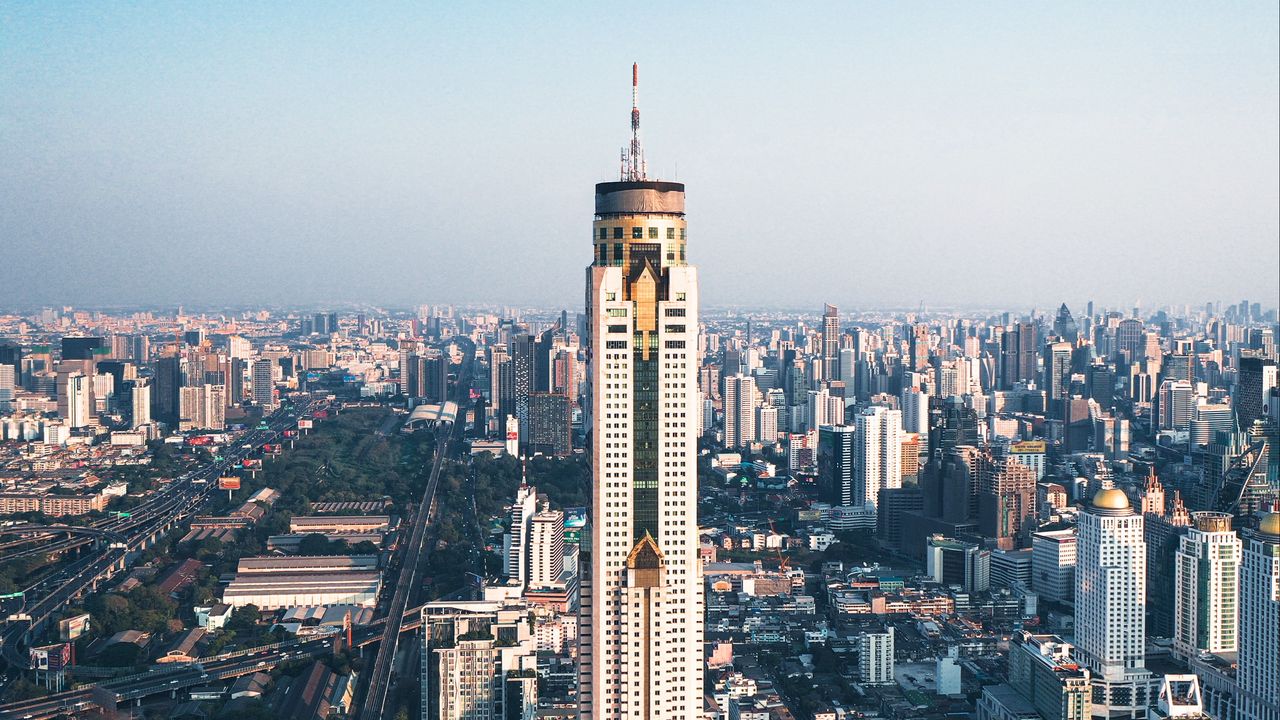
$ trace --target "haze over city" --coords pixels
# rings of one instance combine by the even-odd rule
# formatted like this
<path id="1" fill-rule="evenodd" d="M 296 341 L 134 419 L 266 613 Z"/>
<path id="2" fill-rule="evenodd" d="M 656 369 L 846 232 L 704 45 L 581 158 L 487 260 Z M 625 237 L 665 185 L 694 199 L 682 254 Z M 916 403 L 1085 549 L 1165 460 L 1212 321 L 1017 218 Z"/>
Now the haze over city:
<path id="1" fill-rule="evenodd" d="M 409 305 L 425 301 L 579 304 L 592 182 L 616 178 L 630 92 L 627 68 L 637 60 L 650 176 L 690 183 L 689 209 L 697 218 L 688 251 L 704 269 L 703 304 L 811 307 L 827 299 L 845 307 L 994 306 L 1051 311 L 1061 301 L 1123 307 L 1259 299 L 1269 305 L 1280 293 L 1279 14 L 1275 3 L 1152 4 L 745 4 L 732 9 L 667 4 L 446 7 L 323 4 L 240 6 L 9 4 L 0 13 L 0 232 L 7 258 L 0 266 L 0 306 L 359 302 Z"/>

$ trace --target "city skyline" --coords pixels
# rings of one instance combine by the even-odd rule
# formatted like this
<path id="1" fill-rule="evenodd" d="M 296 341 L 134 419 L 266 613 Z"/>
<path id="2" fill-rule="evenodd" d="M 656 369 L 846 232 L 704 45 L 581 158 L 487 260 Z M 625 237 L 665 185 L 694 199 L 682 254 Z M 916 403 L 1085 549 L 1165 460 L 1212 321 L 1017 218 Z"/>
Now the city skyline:
<path id="1" fill-rule="evenodd" d="M 747 7 L 733 24 L 696 7 L 644 14 L 517 10 L 441 14 L 406 8 L 375 18 L 329 6 L 303 16 L 286 8 L 241 11 L 35 7 L 7 10 L 0 89 L 11 101 L 0 109 L 0 233 L 19 249 L 0 272 L 0 306 L 21 302 L 71 305 L 368 302 L 405 305 L 440 297 L 574 306 L 578 271 L 555 259 L 579 243 L 589 196 L 580 188 L 613 176 L 613 108 L 625 100 L 622 67 L 640 61 L 651 175 L 700 187 L 689 201 L 704 226 L 694 260 L 708 269 L 708 307 L 746 304 L 855 308 L 997 305 L 1049 309 L 1093 286 L 1097 303 L 1117 307 L 1269 300 L 1280 294 L 1277 79 L 1276 7 L 1262 4 L 1226 8 L 1150 5 L 1057 9 L 994 5 L 980 11 L 933 9 L 927 16 L 868 5 L 781 11 Z M 595 28 L 625 22 L 655 46 L 619 47 Z M 497 227 L 494 215 L 522 217 L 527 226 Z"/>

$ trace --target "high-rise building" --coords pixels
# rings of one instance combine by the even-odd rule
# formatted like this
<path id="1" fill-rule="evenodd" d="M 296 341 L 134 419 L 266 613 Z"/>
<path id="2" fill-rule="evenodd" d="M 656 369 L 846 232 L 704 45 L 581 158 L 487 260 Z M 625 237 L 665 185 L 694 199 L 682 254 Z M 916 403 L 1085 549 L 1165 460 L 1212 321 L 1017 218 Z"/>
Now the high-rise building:
<path id="1" fill-rule="evenodd" d="M 836 506 L 849 506 L 855 503 L 854 491 L 855 449 L 856 427 L 847 425 L 835 425 L 821 427 L 818 432 L 818 496 L 820 501 Z"/>
<path id="2" fill-rule="evenodd" d="M 130 421 L 133 428 L 150 424 L 151 420 L 151 384 L 147 380 L 139 378 L 131 381 L 130 397 L 131 401 L 131 410 Z"/>
<path id="3" fill-rule="evenodd" d="M 421 720 L 534 720 L 537 712 L 537 652 L 528 608 L 520 605 L 505 606 L 497 601 L 438 601 L 425 604 L 422 610 L 420 681 Z"/>
<path id="4" fill-rule="evenodd" d="M 275 401 L 274 392 L 273 361 L 268 358 L 262 358 L 254 361 L 252 365 L 251 390 L 254 403 L 265 409 L 274 408 Z"/>
<path id="5" fill-rule="evenodd" d="M 916 372 L 927 370 L 929 366 L 930 350 L 930 330 L 928 325 L 924 323 L 917 323 L 911 326 L 911 333 L 909 339 L 909 347 L 908 370 Z"/>
<path id="6" fill-rule="evenodd" d="M 1010 456 L 994 456 L 988 452 L 982 452 L 978 458 L 980 464 L 978 510 L 979 531 L 986 537 L 994 539 L 1000 549 L 1010 549 L 1026 546 L 1027 536 L 1035 518 L 1036 475 L 1034 470 Z"/>
<path id="7" fill-rule="evenodd" d="M 822 336 L 822 377 L 827 380 L 845 379 L 840 373 L 839 350 L 839 338 L 840 334 L 838 309 L 834 306 L 828 304 L 824 306 Z"/>
<path id="8" fill-rule="evenodd" d="M 854 455 L 853 505 L 874 507 L 881 489 L 901 487 L 901 473 L 902 432 L 900 411 L 880 406 L 871 406 L 860 411 L 856 417 L 856 433 Z"/>
<path id="9" fill-rule="evenodd" d="M 515 582 L 522 587 L 526 586 L 529 566 L 529 549 L 532 519 L 537 511 L 537 488 L 522 483 L 518 489 L 516 498 L 510 510 L 509 529 L 504 539 L 504 573 L 508 579 Z"/>
<path id="10" fill-rule="evenodd" d="M 1061 603 L 1070 603 L 1074 596 L 1077 555 L 1077 540 L 1075 530 L 1057 530 L 1032 533 L 1032 589 L 1045 600 Z"/>
<path id="11" fill-rule="evenodd" d="M 1089 720 L 1091 715 L 1090 671 L 1080 668 L 1074 661 L 1072 655 L 1073 646 L 1054 635 L 1034 635 L 1024 630 L 1016 630 L 1010 642 L 1009 661 L 1009 684 L 1033 705 L 1039 717 L 1048 720 Z"/>
<path id="12" fill-rule="evenodd" d="M 639 141 L 639 110 L 632 104 L 633 139 L 620 181 L 595 186 L 594 261 L 588 270 L 589 362 L 593 484 L 590 557 L 585 559 L 579 627 L 579 713 L 594 720 L 633 718 L 699 718 L 703 707 L 703 595 L 697 518 L 698 282 L 696 270 L 687 263 L 684 185 L 647 179 Z"/>
<path id="13" fill-rule="evenodd" d="M 95 358 L 94 351 L 104 347 L 104 339 L 100 337 L 64 337 L 61 341 L 61 360 L 91 360 Z"/>
<path id="14" fill-rule="evenodd" d="M 1232 516 L 1226 513 L 1198 512 L 1192 515 L 1193 526 L 1181 536 L 1175 564 L 1174 619 L 1173 651 L 1185 659 L 1201 651 L 1215 653 L 1236 652 L 1238 637 L 1238 589 L 1241 543 L 1232 527 Z"/>
<path id="15" fill-rule="evenodd" d="M 1058 342 L 1045 345 L 1042 389 L 1045 391 L 1049 414 L 1060 415 L 1061 400 L 1067 396 L 1070 385 L 1071 365 L 1073 346 L 1067 342 Z"/>
<path id="16" fill-rule="evenodd" d="M 778 408 L 771 405 L 766 404 L 757 407 L 755 421 L 756 439 L 764 445 L 776 445 L 778 436 Z"/>
<path id="17" fill-rule="evenodd" d="M 1160 384 L 1158 396 L 1159 414 L 1159 429 L 1164 430 L 1168 429 L 1177 430 L 1188 430 L 1195 405 L 1195 398 L 1193 386 L 1189 382 L 1183 381 L 1165 380 Z"/>
<path id="18" fill-rule="evenodd" d="M 754 414 L 755 382 L 753 376 L 740 374 L 724 377 L 724 420 L 725 434 L 724 443 L 727 448 L 739 448 L 748 446 L 755 439 Z"/>
<path id="19" fill-rule="evenodd" d="M 1143 533 L 1143 516 L 1136 514 L 1122 489 L 1108 488 L 1098 492 L 1079 515 L 1075 593 L 1075 642 L 1079 660 L 1094 673 L 1093 699 L 1096 706 L 1105 706 L 1112 717 L 1130 715 L 1140 718 L 1153 699 L 1151 674 L 1145 667 L 1145 618 L 1146 548 Z"/>
<path id="20" fill-rule="evenodd" d="M 526 580 L 526 586 L 532 588 L 541 588 L 559 585 L 564 569 L 564 512 L 545 509 L 533 515 L 530 520 Z"/>
<path id="21" fill-rule="evenodd" d="M 66 376 L 65 388 L 66 402 L 66 411 L 62 416 L 69 428 L 78 428 L 88 426 L 94 418 L 92 400 L 92 377 L 78 372 L 73 372 Z"/>
<path id="22" fill-rule="evenodd" d="M 546 392 L 536 392 L 530 394 L 529 402 L 528 445 L 530 452 L 561 457 L 569 455 L 572 451 L 571 408 L 568 397 L 562 394 Z"/>
<path id="23" fill-rule="evenodd" d="M 1233 402 L 1238 417 L 1239 427 L 1247 429 L 1265 413 L 1267 400 L 1270 390 L 1280 384 L 1280 371 L 1274 359 L 1251 356 L 1242 356 L 1239 361 L 1239 369 Z"/>
<path id="24" fill-rule="evenodd" d="M 1240 576 L 1239 639 L 1237 678 L 1240 691 L 1238 702 L 1240 720 L 1280 720 L 1280 635 L 1280 513 L 1263 514 L 1256 529 L 1244 531 Z"/>
<path id="25" fill-rule="evenodd" d="M 977 543 L 965 542 L 935 534 L 926 541 L 926 573 L 934 582 L 949 586 L 956 585 L 969 592 L 986 592 L 990 585 L 990 567 L 991 551 L 982 549 Z"/>
<path id="26" fill-rule="evenodd" d="M 1012 389 L 1020 382 L 1035 381 L 1035 376 L 1037 355 L 1036 328 L 1031 322 L 1019 322 L 1005 329 L 1001 337 L 1001 388 Z"/>
<path id="27" fill-rule="evenodd" d="M 894 628 L 890 626 L 878 632 L 864 632 L 857 636 L 858 662 L 858 680 L 864 684 L 890 684 L 894 682 Z"/>
<path id="28" fill-rule="evenodd" d="M 900 397 L 900 402 L 902 417 L 903 430 L 908 433 L 927 433 L 929 428 L 929 394 L 918 387 L 910 387 L 903 390 Z"/>
<path id="29" fill-rule="evenodd" d="M 159 358 L 156 363 L 151 397 L 153 405 L 151 414 L 155 420 L 175 427 L 180 417 L 180 390 L 182 383 L 181 360 L 179 356 L 171 354 Z"/>

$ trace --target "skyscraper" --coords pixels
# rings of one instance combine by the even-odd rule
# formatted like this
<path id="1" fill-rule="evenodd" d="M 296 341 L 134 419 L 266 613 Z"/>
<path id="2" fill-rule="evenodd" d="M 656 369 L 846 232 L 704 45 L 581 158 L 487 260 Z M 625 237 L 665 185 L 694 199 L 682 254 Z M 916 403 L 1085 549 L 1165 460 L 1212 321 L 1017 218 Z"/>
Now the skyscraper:
<path id="1" fill-rule="evenodd" d="M 748 446 L 755 439 L 754 412 L 755 382 L 752 376 L 740 374 L 724 377 L 724 426 L 725 432 L 724 443 L 727 448 L 738 448 Z"/>
<path id="2" fill-rule="evenodd" d="M 834 306 L 828 304 L 824 306 L 822 337 L 822 344 L 823 376 L 824 380 L 844 379 L 840 373 L 839 352 L 839 310 Z"/>
<path id="3" fill-rule="evenodd" d="M 696 440 L 698 408 L 698 282 L 696 270 L 687 264 L 684 184 L 648 180 L 639 140 L 639 111 L 633 97 L 631 147 L 624 153 L 621 180 L 595 186 L 594 260 L 587 272 L 588 358 L 591 389 L 587 400 L 592 440 L 591 541 L 580 605 L 580 714 L 593 720 L 659 718 L 696 720 L 703 710 L 703 587 L 698 553 Z"/>
<path id="4" fill-rule="evenodd" d="M 901 464 L 902 432 L 900 411 L 878 406 L 871 406 L 861 411 L 856 417 L 855 465 L 852 498 L 852 505 L 873 507 L 878 500 L 880 490 L 901 487 Z"/>
<path id="5" fill-rule="evenodd" d="M 1143 534 L 1143 517 L 1135 513 L 1123 490 L 1108 488 L 1098 492 L 1079 517 L 1075 590 L 1075 643 L 1082 663 L 1094 673 L 1094 700 L 1096 705 L 1107 706 L 1113 717 L 1139 709 L 1144 713 L 1151 699 L 1151 673 L 1145 669 L 1145 619 L 1146 547 Z"/>
<path id="6" fill-rule="evenodd" d="M 1210 512 L 1193 513 L 1193 526 L 1181 537 L 1175 565 L 1174 651 L 1186 659 L 1201 651 L 1219 653 L 1236 651 L 1238 636 L 1238 580 L 1241 551 L 1240 541 L 1232 527 L 1232 516 L 1226 513 Z"/>
<path id="7" fill-rule="evenodd" d="M 255 360 L 252 366 L 252 394 L 254 403 L 265 409 L 274 408 L 274 396 L 273 361 L 266 358 Z"/>
<path id="8" fill-rule="evenodd" d="M 849 506 L 854 504 L 854 449 L 856 433 L 856 427 L 851 425 L 828 425 L 820 428 L 818 435 L 818 480 L 819 500 L 835 506 Z"/>
<path id="9" fill-rule="evenodd" d="M 1239 701 L 1241 720 L 1280 720 L 1280 644 L 1276 643 L 1280 635 L 1280 513 L 1263 514 L 1256 530 L 1245 530 L 1240 577 L 1240 629 L 1237 679 L 1241 691 Z"/>

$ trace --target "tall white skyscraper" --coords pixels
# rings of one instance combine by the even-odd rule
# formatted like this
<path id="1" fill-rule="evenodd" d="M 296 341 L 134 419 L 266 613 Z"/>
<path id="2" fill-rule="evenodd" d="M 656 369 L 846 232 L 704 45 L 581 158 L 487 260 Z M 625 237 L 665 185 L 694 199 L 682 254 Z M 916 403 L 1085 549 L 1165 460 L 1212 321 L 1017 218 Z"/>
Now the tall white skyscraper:
<path id="1" fill-rule="evenodd" d="M 1144 717 L 1152 696 L 1151 674 L 1145 667 L 1145 639 L 1146 547 L 1143 532 L 1143 517 L 1134 511 L 1127 496 L 1121 489 L 1107 488 L 1098 492 L 1079 517 L 1075 595 L 1075 646 L 1081 662 L 1093 672 L 1095 709 L 1105 705 L 1113 717 Z"/>
<path id="2" fill-rule="evenodd" d="M 590 556 L 581 561 L 587 576 L 583 581 L 579 623 L 580 717 L 596 719 L 698 720 L 703 705 L 703 595 L 697 522 L 698 284 L 696 269 L 687 264 L 684 185 L 647 179 L 639 141 L 639 110 L 632 106 L 632 147 L 625 153 L 621 180 L 595 186 L 594 261 L 587 271 L 588 354 L 590 390 L 587 401 L 592 440 L 592 473 Z"/>
<path id="3" fill-rule="evenodd" d="M 76 372 L 68 375 L 66 381 L 67 407 L 66 424 L 72 428 L 79 428 L 89 425 L 92 419 L 92 380 L 91 376 Z"/>
<path id="4" fill-rule="evenodd" d="M 518 582 L 521 587 L 526 586 L 528 565 L 528 556 L 531 521 L 537 510 L 537 489 L 522 482 L 517 491 L 517 495 L 510 511 L 510 528 L 505 538 L 505 551 L 504 574 L 511 580 Z"/>
<path id="5" fill-rule="evenodd" d="M 880 490 L 901 487 L 902 441 L 901 412 L 881 406 L 872 406 L 862 410 L 856 417 L 854 485 L 852 501 L 855 506 L 876 506 Z"/>
<path id="6" fill-rule="evenodd" d="M 778 409 L 770 404 L 758 406 L 756 414 L 756 439 L 764 444 L 769 445 L 776 444 L 778 436 Z"/>
<path id="7" fill-rule="evenodd" d="M 134 381 L 131 392 L 132 414 L 132 423 L 134 428 L 151 423 L 151 383 L 146 380 L 139 379 Z"/>
<path id="8" fill-rule="evenodd" d="M 910 387 L 903 390 L 900 397 L 903 431 L 911 433 L 927 433 L 929 425 L 929 394 L 918 387 Z"/>
<path id="9" fill-rule="evenodd" d="M 530 519 L 529 534 L 528 568 L 526 574 L 526 586 L 532 588 L 541 588 L 559 585 L 564 568 L 564 512 L 546 509 L 537 513 Z"/>
<path id="10" fill-rule="evenodd" d="M 1236 651 L 1238 636 L 1238 584 L 1241 555 L 1241 543 L 1232 527 L 1232 516 L 1226 513 L 1210 512 L 1193 513 L 1193 526 L 1180 538 L 1175 562 L 1174 620 L 1174 652 L 1185 658 L 1193 657 L 1200 650 L 1217 653 Z"/>
<path id="11" fill-rule="evenodd" d="M 262 358 L 253 362 L 251 379 L 252 395 L 255 404 L 268 409 L 273 409 L 275 403 L 273 389 L 274 391 L 273 360 Z"/>
<path id="12" fill-rule="evenodd" d="M 1240 720 L 1280 720 L 1280 605 L 1280 512 L 1263 515 L 1257 529 L 1244 531 L 1244 536 L 1240 577 L 1240 628 L 1237 679 L 1241 691 L 1238 703 Z"/>
<path id="13" fill-rule="evenodd" d="M 745 447 L 755 440 L 755 417 L 754 413 L 755 383 L 753 376 L 741 374 L 724 377 L 724 410 L 725 446 L 729 448 Z"/>

